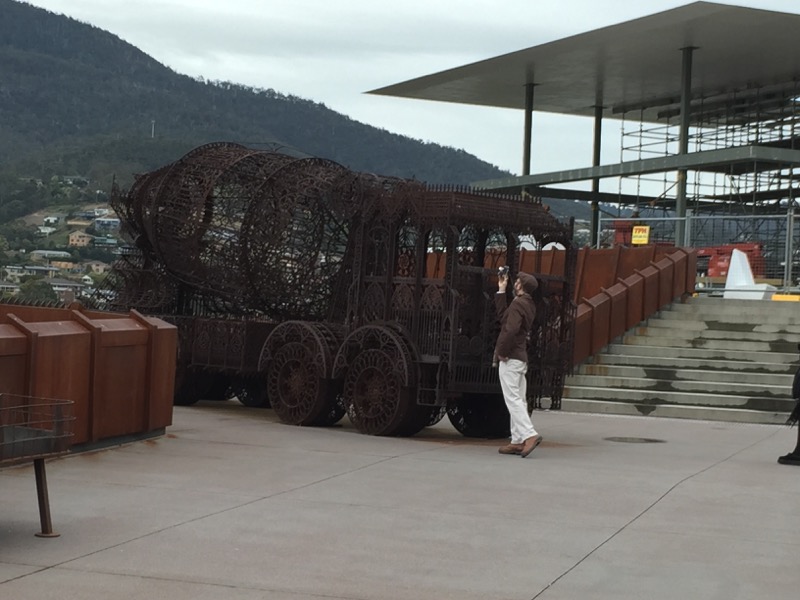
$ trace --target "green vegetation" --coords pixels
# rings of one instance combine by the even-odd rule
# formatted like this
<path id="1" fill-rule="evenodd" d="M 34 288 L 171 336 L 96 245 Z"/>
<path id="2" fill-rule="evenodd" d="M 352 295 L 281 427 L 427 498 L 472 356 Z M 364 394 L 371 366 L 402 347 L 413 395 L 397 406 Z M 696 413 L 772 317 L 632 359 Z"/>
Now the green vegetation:
<path id="1" fill-rule="evenodd" d="M 84 23 L 13 0 L 0 0 L 0 181 L 0 224 L 53 204 L 92 202 L 97 191 L 108 192 L 114 177 L 124 188 L 132 183 L 134 173 L 152 170 L 177 158 L 197 145 L 213 141 L 236 141 L 253 147 L 278 147 L 334 160 L 352 169 L 392 176 L 412 177 L 433 183 L 462 183 L 508 175 L 503 171 L 461 150 L 400 136 L 353 120 L 320 104 L 270 89 L 258 89 L 228 82 L 197 80 L 172 71 L 114 35 Z M 79 174 L 88 185 L 63 186 L 60 177 Z"/>
<path id="2" fill-rule="evenodd" d="M 20 290 L 17 298 L 22 301 L 31 303 L 40 302 L 54 302 L 58 300 L 58 296 L 49 283 L 41 279 L 30 279 L 20 284 Z"/>

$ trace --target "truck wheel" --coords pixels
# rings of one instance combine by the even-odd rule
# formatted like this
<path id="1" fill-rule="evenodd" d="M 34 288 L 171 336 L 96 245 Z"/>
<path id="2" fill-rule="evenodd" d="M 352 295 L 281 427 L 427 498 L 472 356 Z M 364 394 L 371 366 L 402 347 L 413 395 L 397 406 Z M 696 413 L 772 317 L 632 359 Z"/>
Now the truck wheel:
<path id="1" fill-rule="evenodd" d="M 173 403 L 177 405 L 185 406 L 194 404 L 200 400 L 225 400 L 230 378 L 226 375 L 199 370 L 188 369 L 176 375 L 176 385 Z"/>
<path id="2" fill-rule="evenodd" d="M 265 408 L 269 406 L 266 384 L 259 378 L 249 377 L 247 378 L 238 378 L 234 379 L 229 390 L 230 395 L 237 398 L 239 402 L 245 406 L 255 408 Z"/>
<path id="3" fill-rule="evenodd" d="M 402 385 L 401 376 L 396 370 L 396 366 L 389 355 L 379 349 L 368 349 L 359 353 L 347 371 L 344 384 L 344 395 L 349 417 L 358 430 L 366 434 L 387 436 L 402 434 L 412 425 L 416 412 L 415 394 L 412 389 Z"/>
<path id="4" fill-rule="evenodd" d="M 328 410 L 328 380 L 319 377 L 313 355 L 306 346 L 298 342 L 292 342 L 283 346 L 276 352 L 267 369 L 267 393 L 274 411 L 284 423 L 296 425 L 313 425 Z"/>
<path id="5" fill-rule="evenodd" d="M 494 394 L 463 394 L 461 398 L 450 404 L 447 410 L 448 417 L 452 425 L 465 437 L 494 438 L 502 438 L 510 436 L 510 417 L 502 395 Z"/>
<path id="6" fill-rule="evenodd" d="M 342 393 L 342 384 L 341 380 L 330 381 L 328 388 L 328 398 L 326 410 L 314 421 L 313 425 L 323 427 L 332 426 L 340 421 L 347 411 L 344 403 L 344 399 Z"/>
<path id="7" fill-rule="evenodd" d="M 401 436 L 412 436 L 418 433 L 425 428 L 436 424 L 442 419 L 445 413 L 444 407 L 434 406 L 418 405 L 414 407 L 414 416 L 408 422 L 408 423 L 399 430 L 396 435 Z"/>

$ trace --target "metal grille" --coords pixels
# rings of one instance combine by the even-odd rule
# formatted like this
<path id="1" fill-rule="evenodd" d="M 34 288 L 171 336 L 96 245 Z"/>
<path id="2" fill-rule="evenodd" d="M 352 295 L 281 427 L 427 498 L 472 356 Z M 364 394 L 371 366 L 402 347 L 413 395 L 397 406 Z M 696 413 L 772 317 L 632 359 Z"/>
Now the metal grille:
<path id="1" fill-rule="evenodd" d="M 21 458 L 36 458 L 63 453 L 69 449 L 73 432 L 73 424 L 72 401 L 40 398 L 6 393 L 0 393 L 0 460 L 11 460 Z"/>

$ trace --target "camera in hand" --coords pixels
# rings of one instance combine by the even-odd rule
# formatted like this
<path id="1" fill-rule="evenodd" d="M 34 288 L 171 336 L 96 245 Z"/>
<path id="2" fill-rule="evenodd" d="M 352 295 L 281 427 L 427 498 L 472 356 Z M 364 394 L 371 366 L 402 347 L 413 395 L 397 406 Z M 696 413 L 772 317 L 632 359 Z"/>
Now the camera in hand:
<path id="1" fill-rule="evenodd" d="M 498 276 L 502 278 L 504 277 L 508 277 L 509 273 L 509 267 L 507 266 L 503 266 L 498 269 Z"/>

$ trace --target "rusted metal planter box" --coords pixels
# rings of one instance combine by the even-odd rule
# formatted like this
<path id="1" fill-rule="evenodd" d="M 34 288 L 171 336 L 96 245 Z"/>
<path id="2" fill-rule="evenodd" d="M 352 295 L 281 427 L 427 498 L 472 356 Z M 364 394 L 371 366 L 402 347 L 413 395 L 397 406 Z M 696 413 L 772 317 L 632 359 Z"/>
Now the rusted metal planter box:
<path id="1" fill-rule="evenodd" d="M 72 401 L 74 418 L 72 444 L 81 444 L 157 431 L 171 424 L 177 336 L 175 327 L 158 319 L 146 317 L 134 311 L 129 314 L 86 312 L 79 308 L 63 309 L 0 305 L 0 392 L 50 398 L 60 398 Z"/>

